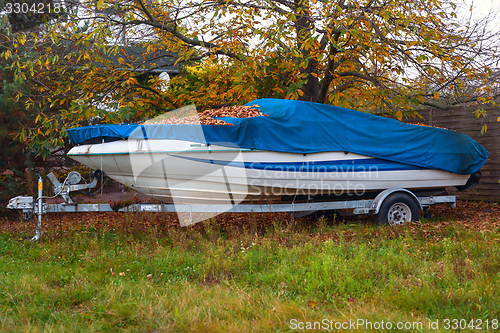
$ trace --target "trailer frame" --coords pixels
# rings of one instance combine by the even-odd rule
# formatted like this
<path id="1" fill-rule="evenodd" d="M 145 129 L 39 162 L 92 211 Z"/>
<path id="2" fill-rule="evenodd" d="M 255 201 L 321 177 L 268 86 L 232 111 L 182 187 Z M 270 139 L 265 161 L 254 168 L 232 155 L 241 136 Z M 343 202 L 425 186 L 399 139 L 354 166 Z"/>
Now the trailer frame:
<path id="1" fill-rule="evenodd" d="M 38 198 L 33 201 L 33 197 L 17 196 L 9 201 L 8 208 L 22 210 L 26 220 L 34 215 L 38 215 L 38 222 L 35 236 L 30 240 L 34 241 L 39 240 L 43 233 L 42 226 L 42 215 L 48 213 L 104 212 L 162 212 L 189 213 L 189 220 L 192 222 L 185 225 L 192 224 L 193 213 L 271 213 L 286 212 L 298 218 L 321 211 L 332 211 L 351 210 L 353 215 L 367 214 L 372 215 L 380 214 L 381 210 L 388 198 L 398 194 L 419 211 L 426 211 L 431 205 L 445 203 L 452 207 L 456 207 L 456 196 L 447 195 L 427 196 L 418 196 L 409 190 L 402 188 L 387 189 L 382 191 L 373 199 L 360 199 L 316 202 L 257 204 L 240 204 L 236 205 L 220 204 L 177 204 L 155 203 L 137 203 L 116 210 L 108 203 L 100 203 L 78 204 L 73 202 L 69 196 L 70 191 L 82 190 L 95 187 L 97 182 L 93 181 L 89 184 L 77 184 L 69 178 L 78 179 L 73 171 L 61 185 L 53 175 L 48 177 L 53 181 L 56 194 L 51 199 L 61 194 L 65 203 L 44 203 L 43 200 L 49 198 L 43 196 L 43 181 L 40 175 L 38 185 Z M 391 223 L 390 218 L 386 222 L 391 225 L 398 224 L 403 224 L 408 221 L 404 220 L 397 223 Z M 415 217 L 410 215 L 411 219 Z"/>

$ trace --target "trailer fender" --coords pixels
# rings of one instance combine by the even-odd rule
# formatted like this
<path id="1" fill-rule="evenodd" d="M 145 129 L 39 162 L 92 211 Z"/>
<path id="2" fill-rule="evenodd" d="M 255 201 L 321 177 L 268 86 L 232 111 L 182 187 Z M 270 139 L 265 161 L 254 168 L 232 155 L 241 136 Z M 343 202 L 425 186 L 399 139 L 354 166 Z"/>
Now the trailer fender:
<path id="1" fill-rule="evenodd" d="M 374 214 L 378 214 L 381 206 L 385 199 L 390 195 L 397 192 L 401 192 L 406 193 L 409 197 L 413 198 L 415 202 L 419 208 L 420 211 L 423 210 L 422 206 L 416 195 L 410 191 L 406 189 L 387 189 L 379 193 L 373 201 L 371 208 L 372 213 Z"/>

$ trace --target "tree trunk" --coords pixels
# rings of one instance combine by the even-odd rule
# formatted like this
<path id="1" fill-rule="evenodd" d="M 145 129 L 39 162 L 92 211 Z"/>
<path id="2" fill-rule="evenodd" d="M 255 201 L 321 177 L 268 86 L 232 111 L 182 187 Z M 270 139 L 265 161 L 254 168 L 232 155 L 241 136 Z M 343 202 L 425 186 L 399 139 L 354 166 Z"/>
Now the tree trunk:
<path id="1" fill-rule="evenodd" d="M 306 83 L 302 87 L 303 94 L 300 98 L 300 100 L 314 102 L 318 102 L 318 99 L 320 90 L 320 86 L 317 78 L 310 73 L 315 73 L 317 68 L 317 62 L 310 60 L 307 67 L 305 69 L 301 69 L 301 73 L 308 73 L 307 79 Z"/>
<path id="2" fill-rule="evenodd" d="M 312 23 L 308 13 L 309 11 L 307 0 L 295 0 L 295 10 L 297 19 L 296 22 L 296 30 L 299 49 L 301 48 L 302 57 L 299 61 L 306 59 L 309 59 L 308 65 L 304 68 L 300 68 L 300 74 L 307 73 L 306 81 L 302 87 L 303 94 L 299 99 L 304 101 L 317 102 L 320 89 L 318 78 L 310 73 L 317 73 L 317 62 L 312 60 L 309 56 L 309 51 L 302 48 L 303 41 L 311 37 L 311 27 Z"/>

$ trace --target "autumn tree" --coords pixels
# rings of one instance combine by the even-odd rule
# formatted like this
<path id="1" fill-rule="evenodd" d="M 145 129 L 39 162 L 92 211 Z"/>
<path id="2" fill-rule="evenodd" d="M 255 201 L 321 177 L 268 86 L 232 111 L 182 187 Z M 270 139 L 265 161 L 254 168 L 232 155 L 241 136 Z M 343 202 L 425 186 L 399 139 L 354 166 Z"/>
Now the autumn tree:
<path id="1" fill-rule="evenodd" d="M 32 80 L 27 80 L 25 75 L 17 76 L 11 68 L 21 63 L 28 63 L 36 59 L 39 55 L 33 47 L 32 36 L 43 35 L 47 31 L 46 24 L 63 19 L 69 10 L 72 10 L 71 1 L 67 1 L 68 6 L 62 8 L 57 0 L 28 0 L 21 2 L 0 0 L 0 6 L 3 10 L 0 14 L 0 53 L 4 56 L 0 57 L 0 76 L 2 84 L 0 91 L 0 140 L 2 146 L 0 153 L 0 169 L 7 168 L 20 170 L 24 169 L 24 157 L 27 153 L 26 141 L 19 134 L 29 128 L 36 128 L 34 121 L 37 115 L 43 109 L 37 108 L 26 108 L 25 104 L 31 94 L 38 94 L 37 87 L 32 85 Z M 13 140 L 16 136 L 22 140 Z M 13 53 L 16 57 L 10 57 Z"/>
<path id="2" fill-rule="evenodd" d="M 26 110 L 23 97 L 16 99 L 16 95 L 20 96 L 28 94 L 30 90 L 30 82 L 26 81 L 16 80 L 10 68 L 12 64 L 12 58 L 5 56 L 0 59 L 0 80 L 2 84 L 0 88 L 0 144 L 2 148 L 0 152 L 0 170 L 11 169 L 15 170 L 17 174 L 22 174 L 27 152 L 24 142 L 14 138 L 24 128 L 34 125 L 34 120 L 36 116 L 36 110 Z M 0 1 L 2 12 L 0 16 L 0 51 L 9 53 L 14 47 L 17 52 L 24 54 L 17 59 L 26 60 L 35 56 L 28 46 L 24 47 L 18 44 L 13 44 L 12 37 L 16 34 L 27 34 L 38 30 L 50 20 L 59 19 L 60 14 L 45 12 L 41 9 L 46 9 L 54 5 L 53 0 L 44 0 L 38 1 L 28 0 L 23 2 Z"/>
<path id="3" fill-rule="evenodd" d="M 29 60 L 36 56 L 28 45 L 24 46 L 14 42 L 12 37 L 17 34 L 24 34 L 34 32 L 43 29 L 43 25 L 50 20 L 57 19 L 61 15 L 54 13 L 32 13 L 36 9 L 46 8 L 53 5 L 53 0 L 44 0 L 38 1 L 28 0 L 23 2 L 0 1 L 2 12 L 0 16 L 0 52 L 4 52 L 4 57 L 0 58 L 0 101 L 0 172 L 5 172 L 0 178 L 0 215 L 7 215 L 9 210 L 5 208 L 4 203 L 13 196 L 21 194 L 33 194 L 31 186 L 31 172 L 36 163 L 43 163 L 42 159 L 31 155 L 26 141 L 18 139 L 21 131 L 26 128 L 35 127 L 35 120 L 38 110 L 31 108 L 27 110 L 25 106 L 25 96 L 31 94 L 30 82 L 26 80 L 22 81 L 15 78 L 11 68 L 14 59 L 5 55 L 10 53 L 14 49 L 19 53 L 18 60 Z M 20 7 L 23 3 L 25 8 Z"/>
<path id="4" fill-rule="evenodd" d="M 25 133 L 26 137 L 46 145 L 62 144 L 61 130 L 70 126 L 100 122 L 135 121 L 192 102 L 202 106 L 229 103 L 243 103 L 261 96 L 283 97 L 331 104 L 365 110 L 382 108 L 400 117 L 413 112 L 420 106 L 447 108 L 457 102 L 494 102 L 496 94 L 491 88 L 497 83 L 492 74 L 497 62 L 498 31 L 488 31 L 488 20 L 463 22 L 457 15 L 458 7 L 449 0 L 173 0 L 166 1 L 142 0 L 113 1 L 109 0 L 87 1 L 78 2 L 78 9 L 64 21 L 53 22 L 43 34 L 31 36 L 33 49 L 41 52 L 37 59 L 24 61 L 16 48 L 3 53 L 4 57 L 13 59 L 13 70 L 17 80 L 29 80 L 38 90 L 28 97 L 27 107 L 37 106 L 45 110 L 38 117 L 38 128 Z M 173 65 L 189 65 L 192 73 L 172 79 L 169 89 L 159 77 L 150 75 L 153 71 Z M 186 78 L 193 74 L 192 68 L 205 68 L 202 75 L 216 75 L 203 85 L 191 84 Z M 467 96 L 459 93 L 470 79 L 480 83 L 478 90 Z M 140 46 L 144 51 L 139 58 L 131 56 L 123 49 L 131 44 Z M 27 34 L 19 33 L 11 38 L 22 45 L 28 40 Z M 111 61 L 110 57 L 117 57 L 118 63 Z M 114 106 L 111 111 L 102 105 Z"/>

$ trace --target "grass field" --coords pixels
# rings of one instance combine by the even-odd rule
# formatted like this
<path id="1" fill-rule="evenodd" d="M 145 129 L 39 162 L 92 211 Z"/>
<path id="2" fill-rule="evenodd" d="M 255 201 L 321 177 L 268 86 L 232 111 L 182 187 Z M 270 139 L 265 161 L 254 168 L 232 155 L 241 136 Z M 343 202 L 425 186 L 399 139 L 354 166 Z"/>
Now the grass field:
<path id="1" fill-rule="evenodd" d="M 408 332 L 431 332 L 469 331 L 480 328 L 484 331 L 500 331 L 500 224 L 497 204 L 476 206 L 476 213 L 469 213 L 465 205 L 453 214 L 394 228 L 377 226 L 372 221 L 310 220 L 291 220 L 282 216 L 258 216 L 238 217 L 231 223 L 214 220 L 183 229 L 159 223 L 163 216 L 152 215 L 120 215 L 113 224 L 98 214 L 77 217 L 73 227 L 50 228 L 38 243 L 23 240 L 23 229 L 5 230 L 0 234 L 0 332 L 260 332 L 311 331 L 313 327 L 336 331 L 344 325 L 343 331 L 397 331 L 398 322 Z"/>

